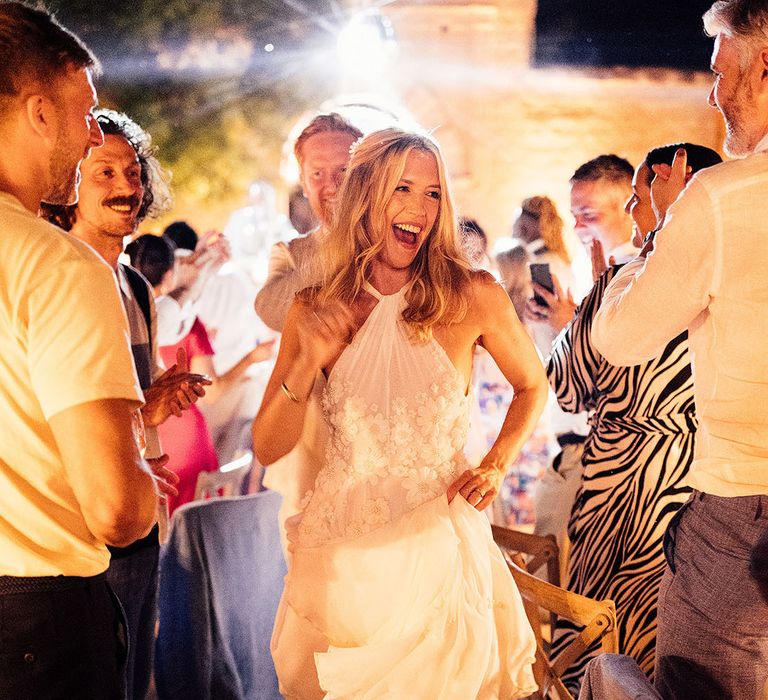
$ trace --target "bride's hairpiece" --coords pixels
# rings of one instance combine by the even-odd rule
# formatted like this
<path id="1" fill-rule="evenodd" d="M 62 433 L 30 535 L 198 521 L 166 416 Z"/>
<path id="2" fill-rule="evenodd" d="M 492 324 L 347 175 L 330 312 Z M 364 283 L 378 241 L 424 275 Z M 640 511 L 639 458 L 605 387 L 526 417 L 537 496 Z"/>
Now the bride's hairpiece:
<path id="1" fill-rule="evenodd" d="M 361 136 L 350 145 L 349 152 L 350 158 L 352 158 L 355 152 L 358 147 L 366 137 L 365 135 Z"/>

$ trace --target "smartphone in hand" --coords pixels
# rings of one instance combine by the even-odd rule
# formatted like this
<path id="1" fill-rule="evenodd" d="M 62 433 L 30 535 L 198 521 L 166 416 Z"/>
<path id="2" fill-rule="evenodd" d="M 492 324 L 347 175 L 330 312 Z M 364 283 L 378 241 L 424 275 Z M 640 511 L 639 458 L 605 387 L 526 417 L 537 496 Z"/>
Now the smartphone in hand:
<path id="1" fill-rule="evenodd" d="M 532 281 L 540 285 L 554 294 L 554 286 L 551 275 L 549 263 L 532 263 L 529 265 Z M 549 306 L 542 296 L 534 292 L 534 299 L 536 303 L 542 306 Z"/>

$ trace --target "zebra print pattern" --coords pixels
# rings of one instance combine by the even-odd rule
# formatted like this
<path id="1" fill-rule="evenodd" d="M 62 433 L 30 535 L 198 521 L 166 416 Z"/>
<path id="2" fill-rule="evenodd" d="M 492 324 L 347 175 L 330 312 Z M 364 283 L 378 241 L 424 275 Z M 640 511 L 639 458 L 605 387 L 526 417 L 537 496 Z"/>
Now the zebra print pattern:
<path id="1" fill-rule="evenodd" d="M 662 537 L 671 518 L 688 497 L 689 489 L 683 485 L 693 458 L 696 422 L 687 332 L 672 340 L 658 358 L 634 367 L 615 367 L 606 363 L 591 343 L 591 326 L 605 289 L 620 267 L 615 266 L 604 273 L 579 308 L 573 320 L 555 342 L 548 368 L 549 380 L 565 411 L 592 411 L 590 432 L 585 443 L 582 480 L 567 528 L 571 546 L 568 574 L 568 589 L 596 599 L 611 599 L 616 603 L 621 652 L 635 659 L 646 674 L 653 678 L 658 590 L 665 564 L 662 548 Z M 586 663 L 598 650 L 597 645 L 570 667 L 565 677 L 566 684 L 577 692 Z M 554 631 L 552 652 L 554 657 L 576 633 L 576 628 L 563 620 Z"/>

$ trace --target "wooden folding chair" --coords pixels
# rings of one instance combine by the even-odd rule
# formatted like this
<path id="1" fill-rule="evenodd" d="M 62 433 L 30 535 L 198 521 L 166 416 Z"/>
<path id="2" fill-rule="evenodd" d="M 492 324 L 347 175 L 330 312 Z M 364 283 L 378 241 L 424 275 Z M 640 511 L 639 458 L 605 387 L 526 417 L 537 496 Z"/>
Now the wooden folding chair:
<path id="1" fill-rule="evenodd" d="M 492 525 L 492 534 L 495 542 L 506 555 L 526 555 L 525 563 L 523 568 L 531 574 L 537 574 L 541 567 L 546 565 L 547 580 L 554 585 L 559 586 L 561 582 L 560 573 L 560 557 L 557 541 L 554 535 L 541 536 L 498 526 Z M 553 613 L 549 613 L 550 630 L 554 630 L 557 616 Z M 546 636 L 545 646 L 550 637 Z"/>
<path id="2" fill-rule="evenodd" d="M 546 565 L 547 577 L 548 582 L 557 586 L 561 585 L 559 560 L 560 556 L 559 548 L 555 536 L 551 534 L 542 536 L 492 525 L 492 534 L 495 542 L 505 553 L 512 554 L 518 553 L 526 555 L 524 569 L 534 575 L 542 566 Z"/>
<path id="3" fill-rule="evenodd" d="M 536 637 L 537 647 L 534 674 L 540 690 L 530 697 L 539 700 L 549 699 L 564 700 L 574 699 L 561 680 L 563 674 L 579 656 L 586 652 L 594 641 L 600 639 L 603 652 L 618 653 L 618 635 L 614 602 L 607 600 L 598 601 L 569 591 L 536 578 L 525 570 L 525 563 L 519 554 L 511 556 L 505 552 L 506 560 L 523 599 L 527 617 Z M 549 645 L 543 640 L 540 609 L 548 611 L 555 616 L 567 619 L 583 627 L 582 631 L 563 649 L 555 661 L 550 660 Z"/>

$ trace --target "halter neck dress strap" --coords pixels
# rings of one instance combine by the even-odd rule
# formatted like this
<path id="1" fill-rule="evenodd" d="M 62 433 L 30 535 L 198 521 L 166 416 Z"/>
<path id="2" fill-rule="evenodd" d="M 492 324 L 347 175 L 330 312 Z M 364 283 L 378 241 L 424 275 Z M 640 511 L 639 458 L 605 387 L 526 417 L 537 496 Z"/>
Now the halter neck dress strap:
<path id="1" fill-rule="evenodd" d="M 366 280 L 364 283 L 363 288 L 372 296 L 379 301 L 382 299 L 383 295 L 377 290 Z"/>

